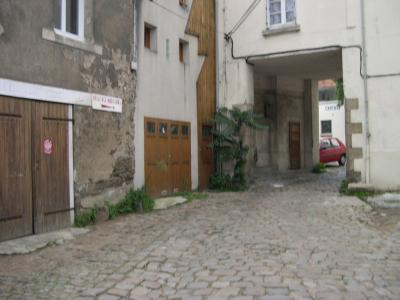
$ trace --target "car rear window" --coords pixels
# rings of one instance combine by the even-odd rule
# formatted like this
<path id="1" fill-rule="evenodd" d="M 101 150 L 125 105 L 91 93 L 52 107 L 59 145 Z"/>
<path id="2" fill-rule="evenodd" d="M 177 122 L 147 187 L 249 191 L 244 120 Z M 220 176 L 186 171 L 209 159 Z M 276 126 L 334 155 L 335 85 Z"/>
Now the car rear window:
<path id="1" fill-rule="evenodd" d="M 331 144 L 332 142 L 333 147 L 340 147 L 340 146 L 339 142 L 335 139 L 331 139 Z"/>

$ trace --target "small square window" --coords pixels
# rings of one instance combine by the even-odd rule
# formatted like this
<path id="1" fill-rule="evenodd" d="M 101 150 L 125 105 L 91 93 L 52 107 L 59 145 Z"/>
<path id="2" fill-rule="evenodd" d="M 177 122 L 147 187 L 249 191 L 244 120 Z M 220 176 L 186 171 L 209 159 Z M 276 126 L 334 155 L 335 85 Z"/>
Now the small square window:
<path id="1" fill-rule="evenodd" d="M 325 121 L 321 121 L 321 134 L 324 135 L 328 135 L 332 134 L 332 121 L 330 120 L 323 120 Z"/>
<path id="2" fill-rule="evenodd" d="M 147 132 L 151 134 L 154 134 L 156 130 L 156 127 L 154 122 L 147 122 Z"/>
<path id="3" fill-rule="evenodd" d="M 203 126 L 202 131 L 203 137 L 208 137 L 212 136 L 212 126 L 204 125 Z"/>
<path id="4" fill-rule="evenodd" d="M 153 26 L 148 24 L 145 24 L 144 31 L 144 47 L 148 49 L 153 50 L 155 51 L 157 48 L 157 31 L 156 27 Z"/>
<path id="5" fill-rule="evenodd" d="M 188 42 L 181 40 L 179 42 L 179 58 L 180 62 L 185 63 L 189 62 L 188 61 Z"/>
<path id="6" fill-rule="evenodd" d="M 159 126 L 159 131 L 160 135 L 167 135 L 168 131 L 168 125 L 165 123 L 160 123 Z"/>
<path id="7" fill-rule="evenodd" d="M 179 126 L 174 124 L 172 124 L 171 127 L 171 135 L 178 135 L 179 133 Z"/>
<path id="8" fill-rule="evenodd" d="M 69 37 L 77 37 L 83 40 L 84 36 L 84 0 L 57 0 L 57 12 L 56 29 L 60 34 L 65 35 Z"/>
<path id="9" fill-rule="evenodd" d="M 181 131 L 182 129 L 182 136 L 189 136 L 189 126 L 185 125 L 183 125 Z"/>

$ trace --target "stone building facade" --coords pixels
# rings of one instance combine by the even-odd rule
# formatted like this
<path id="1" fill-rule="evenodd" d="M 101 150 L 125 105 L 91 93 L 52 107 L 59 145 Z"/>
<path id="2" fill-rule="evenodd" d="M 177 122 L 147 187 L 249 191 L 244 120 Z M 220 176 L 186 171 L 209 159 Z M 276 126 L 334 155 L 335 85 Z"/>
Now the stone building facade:
<path id="1" fill-rule="evenodd" d="M 69 122 L 68 141 L 60 142 L 59 149 L 56 141 L 46 138 L 47 145 L 54 143 L 54 156 L 61 152 L 61 147 L 68 147 L 70 151 L 59 164 L 68 164 L 68 170 L 63 170 L 67 179 L 60 183 L 51 175 L 51 171 L 47 172 L 49 185 L 55 190 L 47 189 L 55 194 L 61 189 L 70 192 L 69 207 L 59 207 L 48 213 L 61 214 L 68 212 L 72 221 L 75 211 L 81 208 L 119 199 L 132 184 L 134 172 L 134 121 L 136 82 L 136 74 L 133 69 L 135 52 L 134 43 L 135 1 L 127 0 L 57 0 L 30 1 L 16 0 L 5 0 L 0 2 L 0 95 L 4 110 L 1 115 L 5 118 L 13 115 L 6 111 L 23 103 L 33 111 L 38 104 L 49 106 L 43 109 L 50 113 L 55 105 L 65 106 L 68 116 L 64 119 L 44 118 L 63 128 L 61 122 Z M 31 194 L 34 203 L 29 205 L 35 210 L 35 197 L 42 197 L 40 185 L 46 185 L 45 181 L 33 181 L 33 185 L 26 187 L 28 198 Z M 13 207 L 9 204 L 8 215 L 1 216 L 7 221 L 22 208 Z M 38 139 L 37 143 L 44 143 L 44 136 L 36 137 L 36 132 L 32 131 L 31 141 Z M 7 207 L 7 195 L 4 188 L 0 204 Z M 38 155 L 26 156 L 29 161 L 42 158 L 43 150 Z M 35 178 L 35 160 L 30 177 Z M 3 150 L 7 154 L 12 151 L 6 145 Z M 40 128 L 50 127 L 50 133 L 53 125 L 47 123 Z M 31 145 L 19 145 L 22 150 L 31 147 Z M 31 228 L 23 234 L 36 232 L 35 228 Z M 3 171 L 9 173 L 3 175 L 11 178 L 11 171 Z M 105 105 L 107 101 L 111 103 L 112 107 Z M 15 181 L 17 185 L 25 182 Z M 14 228 L 18 223 L 9 225 Z M 9 187 L 11 183 L 2 183 Z M 51 201 L 51 194 L 46 201 Z M 7 156 L 3 155 L 2 159 L 6 160 Z M 53 151 L 50 147 L 50 157 Z M 19 131 L 15 133 L 17 139 Z M 66 189 L 62 185 L 69 185 Z"/>

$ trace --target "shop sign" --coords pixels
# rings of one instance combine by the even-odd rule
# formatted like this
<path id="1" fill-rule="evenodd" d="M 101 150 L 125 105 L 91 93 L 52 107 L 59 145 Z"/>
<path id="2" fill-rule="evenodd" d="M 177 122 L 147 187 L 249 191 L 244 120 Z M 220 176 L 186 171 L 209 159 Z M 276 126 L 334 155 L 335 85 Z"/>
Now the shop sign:
<path id="1" fill-rule="evenodd" d="M 114 97 L 94 94 L 93 93 L 91 97 L 92 103 L 92 108 L 96 110 L 106 111 L 109 112 L 122 113 L 122 99 Z"/>

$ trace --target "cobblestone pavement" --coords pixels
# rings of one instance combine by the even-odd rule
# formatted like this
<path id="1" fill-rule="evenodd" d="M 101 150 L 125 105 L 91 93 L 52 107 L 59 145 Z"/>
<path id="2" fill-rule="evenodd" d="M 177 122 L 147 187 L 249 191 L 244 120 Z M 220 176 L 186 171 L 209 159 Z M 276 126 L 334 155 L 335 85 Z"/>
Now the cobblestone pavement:
<path id="1" fill-rule="evenodd" d="M 224 299 L 400 299 L 400 228 L 398 224 L 399 214 L 389 214 L 392 221 L 380 227 L 381 212 L 377 213 L 355 198 L 338 196 L 337 189 L 344 172 L 342 168 L 330 168 L 327 174 L 317 175 L 299 172 L 276 175 L 262 173 L 248 192 L 213 194 L 206 200 L 197 201 L 164 211 L 143 215 L 132 215 L 96 226 L 92 232 L 59 246 L 51 247 L 29 255 L 10 257 L 0 257 L 0 299 Z"/>

